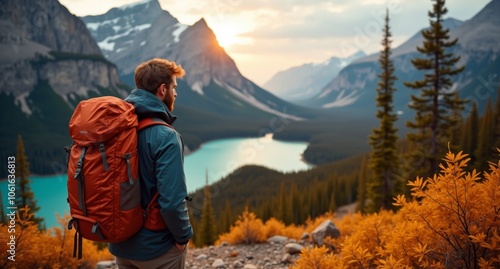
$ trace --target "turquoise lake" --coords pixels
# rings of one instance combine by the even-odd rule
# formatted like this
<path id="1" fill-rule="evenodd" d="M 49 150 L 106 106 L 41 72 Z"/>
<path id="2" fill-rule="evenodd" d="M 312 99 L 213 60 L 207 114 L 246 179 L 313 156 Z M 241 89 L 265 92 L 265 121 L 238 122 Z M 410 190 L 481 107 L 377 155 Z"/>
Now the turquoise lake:
<path id="1" fill-rule="evenodd" d="M 264 166 L 282 172 L 300 171 L 310 169 L 312 166 L 304 162 L 301 155 L 307 147 L 307 143 L 301 142 L 286 142 L 275 140 L 270 135 L 260 138 L 241 138 L 217 140 L 203 144 L 199 149 L 186 156 L 184 165 L 188 190 L 192 192 L 204 186 L 207 174 L 210 184 L 226 176 L 241 166 L 252 164 Z M 66 184 L 67 177 L 64 173 L 60 175 L 32 177 L 30 185 L 40 208 L 39 213 L 45 220 L 45 226 L 49 228 L 57 225 L 56 213 L 62 214 L 70 212 L 66 200 L 67 195 Z M 3 179 L 0 184 L 5 210 L 7 210 L 7 182 Z"/>

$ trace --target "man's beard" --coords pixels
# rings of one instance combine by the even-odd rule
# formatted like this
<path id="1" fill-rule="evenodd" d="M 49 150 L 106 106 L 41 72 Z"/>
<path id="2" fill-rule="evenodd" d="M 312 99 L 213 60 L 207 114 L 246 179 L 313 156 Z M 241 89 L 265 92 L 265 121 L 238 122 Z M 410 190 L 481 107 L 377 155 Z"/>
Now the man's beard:
<path id="1" fill-rule="evenodd" d="M 170 99 L 168 95 L 166 97 L 165 95 L 165 99 L 164 97 L 162 101 L 166 105 L 170 112 L 172 112 L 174 109 L 174 103 L 175 99 L 174 98 Z"/>

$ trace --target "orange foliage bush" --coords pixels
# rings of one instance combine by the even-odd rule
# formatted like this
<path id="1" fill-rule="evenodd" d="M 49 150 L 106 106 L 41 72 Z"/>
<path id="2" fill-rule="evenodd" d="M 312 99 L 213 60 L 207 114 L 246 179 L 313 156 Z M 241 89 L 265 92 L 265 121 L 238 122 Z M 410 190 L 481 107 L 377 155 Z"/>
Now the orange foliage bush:
<path id="1" fill-rule="evenodd" d="M 97 262 L 101 260 L 107 260 L 114 259 L 107 249 L 100 250 L 90 241 L 84 240 L 83 245 L 83 260 L 78 260 L 73 257 L 73 246 L 74 230 L 67 230 L 66 225 L 69 219 L 69 215 L 59 219 L 59 222 L 63 228 L 53 228 L 46 231 L 40 231 L 37 226 L 30 220 L 34 214 L 29 213 L 29 208 L 26 207 L 20 210 L 16 220 L 15 233 L 0 233 L 0 242 L 8 242 L 11 234 L 15 236 L 15 254 L 14 261 L 8 259 L 10 254 L 8 251 L 10 246 L 6 244 L 0 244 L 0 268 L 32 269 L 33 268 L 95 268 Z M 7 231 L 9 228 L 4 225 L 0 225 L 0 230 Z"/>
<path id="2" fill-rule="evenodd" d="M 304 228 L 299 226 L 293 225 L 286 226 L 283 222 L 278 220 L 274 218 L 271 218 L 265 222 L 264 227 L 264 238 L 269 238 L 273 236 L 278 235 L 284 236 L 290 238 L 299 240 L 304 232 Z"/>
<path id="3" fill-rule="evenodd" d="M 231 226 L 230 231 L 227 233 L 220 235 L 216 243 L 219 244 L 225 241 L 230 244 L 247 244 L 258 243 L 262 242 L 266 240 L 266 232 L 262 220 L 256 217 L 255 213 L 248 211 L 247 207 L 242 214 L 238 218 L 234 226 Z"/>
<path id="4" fill-rule="evenodd" d="M 333 257 L 333 254 L 328 254 L 328 249 L 324 246 L 320 248 L 307 248 L 303 249 L 299 255 L 299 259 L 298 259 L 292 269 L 316 269 L 337 268 L 342 267 L 341 262 Z"/>
<path id="5" fill-rule="evenodd" d="M 441 173 L 425 180 L 421 178 L 409 182 L 413 198 L 410 202 L 403 196 L 395 197 L 395 205 L 401 206 L 401 210 L 396 213 L 385 211 L 365 216 L 358 213 L 348 216 L 335 222 L 341 233 L 341 237 L 325 241 L 336 246 L 337 252 L 326 255 L 326 248 L 319 248 L 303 251 L 294 268 L 314 268 L 318 261 L 318 253 L 322 253 L 328 261 L 320 260 L 330 266 L 320 268 L 500 268 L 500 161 L 496 164 L 490 163 L 490 172 L 485 172 L 483 177 L 475 171 L 468 173 L 464 171 L 469 160 L 466 155 L 461 152 L 457 154 L 448 153 L 444 159 L 445 163 L 440 165 Z M 321 223 L 322 219 L 310 221 L 308 227 L 312 228 L 317 223 Z"/>

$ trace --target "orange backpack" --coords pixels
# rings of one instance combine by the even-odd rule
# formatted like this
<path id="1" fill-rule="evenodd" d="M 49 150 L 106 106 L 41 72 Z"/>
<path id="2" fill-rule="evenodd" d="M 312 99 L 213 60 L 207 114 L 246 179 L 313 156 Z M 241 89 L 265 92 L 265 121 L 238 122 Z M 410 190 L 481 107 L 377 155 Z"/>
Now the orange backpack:
<path id="1" fill-rule="evenodd" d="M 141 208 L 141 192 L 139 176 L 138 149 L 137 132 L 149 126 L 161 124 L 171 127 L 168 123 L 146 119 L 139 122 L 133 105 L 117 97 L 105 96 L 90 99 L 80 102 L 76 108 L 69 122 L 69 131 L 73 141 L 68 158 L 68 201 L 70 208 L 71 219 L 68 225 L 69 229 L 76 227 L 74 250 L 74 257 L 78 249 L 78 258 L 82 257 L 82 237 L 93 241 L 106 242 L 121 242 L 132 236 L 143 226 L 152 230 L 161 230 L 167 227 L 160 214 L 157 199 L 157 192 L 145 210 Z"/>

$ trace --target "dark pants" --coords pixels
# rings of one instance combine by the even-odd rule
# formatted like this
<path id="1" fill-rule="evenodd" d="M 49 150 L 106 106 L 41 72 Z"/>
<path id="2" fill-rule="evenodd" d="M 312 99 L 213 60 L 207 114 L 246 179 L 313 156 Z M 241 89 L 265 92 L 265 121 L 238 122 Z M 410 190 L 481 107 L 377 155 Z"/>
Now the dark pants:
<path id="1" fill-rule="evenodd" d="M 175 245 L 164 254 L 154 259 L 146 261 L 139 261 L 127 259 L 116 257 L 116 261 L 118 268 L 123 269 L 184 269 L 187 251 L 187 244 L 184 251 L 180 251 Z"/>

